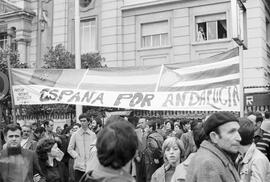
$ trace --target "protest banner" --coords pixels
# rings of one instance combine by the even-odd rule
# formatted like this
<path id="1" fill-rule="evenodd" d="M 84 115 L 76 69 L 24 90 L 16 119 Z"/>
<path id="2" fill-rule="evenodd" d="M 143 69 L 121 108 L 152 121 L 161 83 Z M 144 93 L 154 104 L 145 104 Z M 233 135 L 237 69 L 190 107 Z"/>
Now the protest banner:
<path id="1" fill-rule="evenodd" d="M 238 49 L 234 49 L 229 51 L 200 61 L 159 66 L 118 68 L 106 68 L 93 70 L 55 69 L 12 69 L 13 87 L 15 105 L 47 104 L 56 104 L 58 103 L 121 108 L 147 110 L 171 110 L 218 111 L 222 110 L 231 111 L 240 111 L 239 78 L 239 62 Z"/>

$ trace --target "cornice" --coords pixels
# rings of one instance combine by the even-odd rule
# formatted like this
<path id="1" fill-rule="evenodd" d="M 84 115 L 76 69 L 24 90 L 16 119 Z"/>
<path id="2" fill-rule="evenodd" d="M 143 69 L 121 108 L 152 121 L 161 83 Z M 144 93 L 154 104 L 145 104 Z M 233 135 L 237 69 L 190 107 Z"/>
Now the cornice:
<path id="1" fill-rule="evenodd" d="M 18 17 L 23 17 L 21 16 L 27 17 L 31 19 L 35 16 L 37 15 L 33 12 L 31 12 L 23 10 L 18 10 L 20 11 L 9 12 L 1 14 L 0 15 L 0 19 L 4 19 Z"/>

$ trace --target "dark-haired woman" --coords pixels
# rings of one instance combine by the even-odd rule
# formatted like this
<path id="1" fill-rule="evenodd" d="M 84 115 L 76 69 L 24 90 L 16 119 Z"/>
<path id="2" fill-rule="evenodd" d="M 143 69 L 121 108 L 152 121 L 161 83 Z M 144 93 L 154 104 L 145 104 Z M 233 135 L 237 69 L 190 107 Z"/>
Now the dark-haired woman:
<path id="1" fill-rule="evenodd" d="M 46 180 L 46 182 L 65 182 L 64 177 L 65 176 L 64 171 L 64 164 L 60 162 L 64 154 L 63 153 L 58 147 L 58 145 L 55 140 L 46 138 L 40 140 L 37 146 L 36 152 L 38 156 L 39 162 L 41 169 L 45 176 Z"/>

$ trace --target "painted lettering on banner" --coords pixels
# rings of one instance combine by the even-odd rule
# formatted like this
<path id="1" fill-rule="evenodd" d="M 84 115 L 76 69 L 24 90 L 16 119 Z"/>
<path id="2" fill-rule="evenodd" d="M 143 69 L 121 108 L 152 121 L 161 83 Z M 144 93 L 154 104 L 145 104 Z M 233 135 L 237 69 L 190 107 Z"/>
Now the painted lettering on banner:
<path id="1" fill-rule="evenodd" d="M 210 110 L 217 111 L 222 110 L 235 111 L 239 111 L 240 106 L 239 101 L 239 85 L 230 86 L 218 88 L 209 89 L 198 91 L 165 92 L 122 92 L 96 91 L 77 89 L 67 89 L 35 85 L 17 85 L 13 87 L 15 105 L 26 104 L 55 104 L 59 103 L 64 104 L 73 104 L 105 107 L 126 108 L 130 109 L 153 110 L 189 110 L 206 111 Z"/>

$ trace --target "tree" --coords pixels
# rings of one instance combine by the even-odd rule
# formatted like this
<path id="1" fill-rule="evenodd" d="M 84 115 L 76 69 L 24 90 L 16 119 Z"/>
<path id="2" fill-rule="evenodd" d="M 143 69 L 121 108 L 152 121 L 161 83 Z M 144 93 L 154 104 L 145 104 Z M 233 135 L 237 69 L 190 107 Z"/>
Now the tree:
<path id="1" fill-rule="evenodd" d="M 62 44 L 59 44 L 54 47 L 49 48 L 47 53 L 44 55 L 43 60 L 43 62 L 46 64 L 42 67 L 44 68 L 65 69 L 75 68 L 75 56 L 66 50 Z"/>
<path id="2" fill-rule="evenodd" d="M 54 47 L 49 48 L 47 54 L 45 54 L 43 60 L 45 64 L 44 68 L 65 69 L 75 68 L 75 55 L 66 50 L 62 44 L 59 44 Z M 90 68 L 99 68 L 106 67 L 106 65 L 104 66 L 101 64 L 105 61 L 105 57 L 103 59 L 99 53 L 87 53 L 81 55 L 81 68 L 85 69 Z"/>

